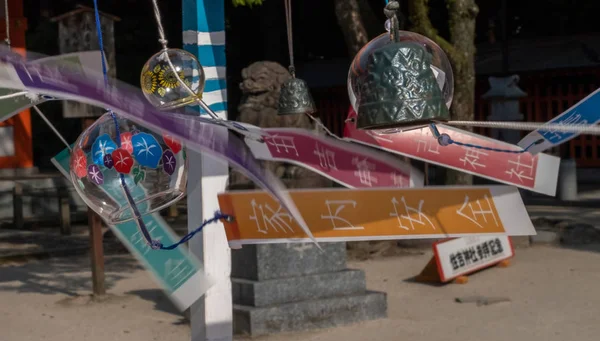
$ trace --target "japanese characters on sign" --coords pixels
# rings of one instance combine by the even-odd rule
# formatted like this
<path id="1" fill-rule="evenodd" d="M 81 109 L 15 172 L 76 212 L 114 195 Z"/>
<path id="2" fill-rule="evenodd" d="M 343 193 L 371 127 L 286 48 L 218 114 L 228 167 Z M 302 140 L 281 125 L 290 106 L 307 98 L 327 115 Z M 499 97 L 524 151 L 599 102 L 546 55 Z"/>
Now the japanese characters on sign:
<path id="1" fill-rule="evenodd" d="M 567 126 L 590 125 L 594 125 L 600 122 L 600 88 L 561 114 L 549 121 L 548 123 L 557 124 Z M 534 155 L 566 142 L 580 135 L 580 133 L 559 131 L 555 129 L 539 129 L 530 133 L 521 140 L 518 145 L 524 148 L 540 140 L 544 141 L 537 144 L 528 149 Z"/>
<path id="2" fill-rule="evenodd" d="M 430 187 L 419 189 L 331 189 L 290 191 L 291 196 L 315 237 L 320 241 L 379 240 L 388 239 L 438 238 L 480 235 L 531 235 L 535 233 L 517 188 L 510 186 L 478 186 L 474 187 Z M 247 244 L 282 242 L 306 242 L 306 236 L 286 211 L 267 194 L 260 191 L 238 191 L 219 194 L 219 201 L 222 212 L 234 216 L 236 221 L 224 224 L 231 247 Z"/>
<path id="3" fill-rule="evenodd" d="M 532 155 L 528 153 L 512 153 L 496 152 L 453 144 L 446 146 L 440 146 L 428 127 L 405 131 L 392 134 L 384 134 L 373 131 L 356 129 L 356 124 L 353 120 L 356 116 L 355 112 L 351 109 L 346 123 L 344 135 L 346 139 L 387 151 L 476 175 L 510 185 L 549 195 L 555 196 L 560 158 L 544 154 Z M 454 140 L 484 147 L 500 149 L 521 150 L 519 147 L 458 129 L 438 124 L 438 129 L 441 134 L 446 133 Z"/>
<path id="4" fill-rule="evenodd" d="M 424 182 L 423 174 L 416 169 L 396 159 L 361 146 L 351 145 L 349 143 L 318 135 L 306 130 L 285 128 L 264 129 L 268 134 L 264 144 L 250 139 L 245 139 L 247 144 L 256 158 L 271 161 L 283 161 L 297 164 L 307 168 L 350 188 L 375 187 L 422 187 Z"/>
<path id="5" fill-rule="evenodd" d="M 178 308 L 183 311 L 203 295 L 212 285 L 214 281 L 204 273 L 202 266 L 194 256 L 182 245 L 175 249 L 167 251 L 157 250 L 152 250 L 141 233 L 135 221 L 131 220 L 114 226 L 108 225 L 119 239 L 129 250 L 145 267 L 154 277 Z M 153 239 L 159 240 L 166 245 L 170 245 L 179 240 L 158 212 L 143 217 L 146 226 Z M 53 164 L 70 180 L 69 172 L 70 156 L 69 150 L 65 149 L 52 159 Z M 125 204 L 122 189 L 118 186 L 100 186 L 110 197 Z M 131 186 L 133 191 L 140 190 L 138 186 Z M 131 183 L 132 179 L 128 176 L 127 180 Z"/>
<path id="6" fill-rule="evenodd" d="M 442 281 L 446 282 L 452 279 L 481 269 L 512 257 L 515 254 L 508 236 L 473 236 L 471 237 L 457 238 L 434 244 L 434 252 L 438 267 L 438 272 Z"/>

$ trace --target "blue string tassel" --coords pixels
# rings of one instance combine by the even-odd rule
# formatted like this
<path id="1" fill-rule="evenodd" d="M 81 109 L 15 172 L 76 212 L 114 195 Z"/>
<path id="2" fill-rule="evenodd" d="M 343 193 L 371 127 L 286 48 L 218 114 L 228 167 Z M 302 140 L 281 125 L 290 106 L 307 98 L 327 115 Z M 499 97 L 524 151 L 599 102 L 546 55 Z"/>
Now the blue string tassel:
<path id="1" fill-rule="evenodd" d="M 468 147 L 485 150 L 496 152 L 506 153 L 519 154 L 525 153 L 533 146 L 543 141 L 544 140 L 537 141 L 532 143 L 524 149 L 520 150 L 502 149 L 495 148 L 476 145 L 468 143 L 465 143 L 453 140 L 447 133 L 440 134 L 435 124 L 431 123 L 429 127 L 433 135 L 438 141 L 441 146 L 447 146 L 453 144 L 461 146 Z"/>

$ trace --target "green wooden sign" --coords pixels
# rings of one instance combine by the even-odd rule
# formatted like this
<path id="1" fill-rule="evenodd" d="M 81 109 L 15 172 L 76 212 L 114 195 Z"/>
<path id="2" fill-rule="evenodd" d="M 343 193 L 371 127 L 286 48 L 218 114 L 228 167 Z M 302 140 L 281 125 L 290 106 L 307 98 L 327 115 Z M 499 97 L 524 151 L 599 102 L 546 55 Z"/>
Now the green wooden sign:
<path id="1" fill-rule="evenodd" d="M 152 250 L 141 233 L 136 222 L 133 220 L 110 227 L 121 241 L 130 251 L 152 274 L 172 300 L 182 311 L 186 309 L 206 292 L 214 282 L 204 273 L 202 266 L 196 258 L 182 245 L 173 250 Z M 170 245 L 180 240 L 164 220 L 158 213 L 144 215 L 144 222 L 153 239 L 158 239 L 165 245 Z M 52 159 L 53 164 L 70 180 L 69 172 L 70 152 L 66 148 Z M 106 194 L 124 206 L 128 205 L 120 187 L 103 185 L 102 188 Z M 135 185 L 134 177 L 127 176 L 126 181 L 135 198 L 137 191 L 144 191 L 141 187 Z M 104 170 L 105 179 L 116 175 L 114 170 Z"/>

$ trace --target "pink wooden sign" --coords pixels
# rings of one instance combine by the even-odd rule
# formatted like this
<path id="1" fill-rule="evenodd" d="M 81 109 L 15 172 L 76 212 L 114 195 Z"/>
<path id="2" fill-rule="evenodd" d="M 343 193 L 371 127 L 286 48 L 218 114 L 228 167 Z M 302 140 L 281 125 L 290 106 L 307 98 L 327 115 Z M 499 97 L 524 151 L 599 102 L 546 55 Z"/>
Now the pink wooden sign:
<path id="1" fill-rule="evenodd" d="M 296 164 L 309 169 L 343 185 L 350 188 L 381 187 L 422 187 L 424 182 L 423 174 L 416 169 L 392 156 L 377 152 L 365 147 L 317 134 L 306 130 L 289 128 L 270 128 L 262 130 L 268 134 L 264 144 L 247 138 L 246 143 L 256 158 L 271 161 L 282 161 Z"/>
<path id="2" fill-rule="evenodd" d="M 434 164 L 454 169 L 514 186 L 549 195 L 555 196 L 560 159 L 546 154 L 539 154 L 534 156 L 529 153 L 510 153 L 490 151 L 453 144 L 446 146 L 440 146 L 428 127 L 421 128 L 398 133 L 386 134 L 371 130 L 362 130 L 356 129 L 356 114 L 351 107 L 345 127 L 344 136 L 346 140 L 356 142 L 389 152 L 402 155 Z M 440 134 L 446 133 L 455 141 L 492 148 L 508 150 L 521 150 L 520 147 L 440 124 L 437 124 Z"/>

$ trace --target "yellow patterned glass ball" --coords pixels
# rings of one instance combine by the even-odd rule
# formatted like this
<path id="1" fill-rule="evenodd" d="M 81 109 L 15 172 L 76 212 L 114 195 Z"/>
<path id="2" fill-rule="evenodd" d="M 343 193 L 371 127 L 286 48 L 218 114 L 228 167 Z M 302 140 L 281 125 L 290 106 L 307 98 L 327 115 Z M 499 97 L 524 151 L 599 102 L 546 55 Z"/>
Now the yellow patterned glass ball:
<path id="1" fill-rule="evenodd" d="M 152 56 L 145 64 L 141 73 L 141 87 L 144 94 L 148 101 L 154 106 L 161 110 L 170 110 L 195 103 L 197 98 L 201 97 L 205 84 L 205 75 L 202 67 L 197 58 L 192 54 L 184 50 L 178 49 L 169 49 L 160 52 Z"/>

